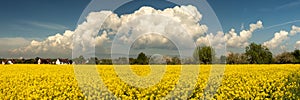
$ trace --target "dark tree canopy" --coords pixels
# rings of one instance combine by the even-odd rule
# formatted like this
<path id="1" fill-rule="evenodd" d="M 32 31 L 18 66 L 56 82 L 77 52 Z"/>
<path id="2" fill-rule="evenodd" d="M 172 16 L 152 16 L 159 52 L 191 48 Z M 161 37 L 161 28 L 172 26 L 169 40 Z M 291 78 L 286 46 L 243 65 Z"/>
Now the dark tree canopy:
<path id="1" fill-rule="evenodd" d="M 73 59 L 73 61 L 77 64 L 84 64 L 85 62 L 85 58 L 81 55 L 77 58 Z"/>
<path id="2" fill-rule="evenodd" d="M 195 49 L 194 54 L 194 58 L 199 61 L 204 63 L 205 64 L 211 64 L 214 57 L 215 57 L 215 53 L 212 47 L 208 46 L 205 46 L 201 47 L 199 46 Z"/>
<path id="3" fill-rule="evenodd" d="M 175 56 L 176 57 L 172 57 L 172 62 L 169 64 L 176 65 L 180 65 L 181 63 L 181 61 L 179 57 Z"/>
<path id="4" fill-rule="evenodd" d="M 226 60 L 227 64 L 247 64 L 250 62 L 247 61 L 247 57 L 243 52 L 242 54 L 238 53 L 229 53 L 229 55 L 227 57 L 227 62 Z"/>
<path id="5" fill-rule="evenodd" d="M 110 59 L 102 59 L 98 62 L 100 62 L 100 64 L 105 65 L 112 65 L 112 60 Z"/>
<path id="6" fill-rule="evenodd" d="M 283 53 L 282 53 L 276 56 L 275 59 L 275 63 L 282 64 L 289 64 L 294 63 L 295 59 L 295 58 L 291 52 L 285 52 Z"/>
<path id="7" fill-rule="evenodd" d="M 295 58 L 295 63 L 298 63 L 299 65 L 300 61 L 300 50 L 294 50 L 294 52 L 292 53 Z"/>
<path id="8" fill-rule="evenodd" d="M 220 57 L 220 63 L 222 64 L 226 64 L 226 61 L 227 57 L 223 55 Z"/>
<path id="9" fill-rule="evenodd" d="M 88 59 L 88 63 L 86 64 L 98 64 L 99 62 L 98 63 L 98 58 L 96 57 L 92 57 Z M 82 60 L 82 57 L 80 57 L 81 58 Z M 85 58 L 83 58 L 83 59 L 84 59 Z"/>
<path id="10" fill-rule="evenodd" d="M 272 54 L 268 48 L 264 46 L 263 46 L 260 44 L 251 43 L 250 45 L 246 47 L 246 53 L 248 60 L 251 64 L 268 64 L 272 63 Z"/>
<path id="11" fill-rule="evenodd" d="M 145 65 L 148 64 L 148 59 L 146 55 L 144 54 L 146 53 L 141 52 L 138 56 L 136 60 L 137 64 Z"/>

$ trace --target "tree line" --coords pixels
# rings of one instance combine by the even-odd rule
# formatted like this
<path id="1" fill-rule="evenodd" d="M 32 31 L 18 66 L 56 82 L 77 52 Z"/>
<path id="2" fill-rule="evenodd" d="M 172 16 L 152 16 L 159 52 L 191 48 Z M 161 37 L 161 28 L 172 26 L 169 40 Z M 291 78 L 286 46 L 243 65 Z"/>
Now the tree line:
<path id="1" fill-rule="evenodd" d="M 164 62 L 162 63 L 160 61 L 156 61 L 152 59 L 150 59 L 151 57 L 142 52 L 138 54 L 139 55 L 135 58 L 130 58 L 128 59 L 124 57 L 121 57 L 117 59 L 102 59 L 98 60 L 97 58 L 90 58 L 95 60 L 89 60 L 96 63 L 90 63 L 93 64 L 128 64 L 128 63 L 132 65 L 136 64 L 141 65 L 146 65 L 150 63 L 149 61 L 152 61 L 151 65 L 152 64 L 165 64 L 171 65 L 188 64 L 237 64 L 300 64 L 300 50 L 295 50 L 292 52 L 284 52 L 275 56 L 273 56 L 272 52 L 265 46 L 264 46 L 260 44 L 252 43 L 246 47 L 245 48 L 245 53 L 236 53 L 230 52 L 227 56 L 223 55 L 219 57 L 216 57 L 216 55 L 215 51 L 212 47 L 208 46 L 199 46 L 195 48 L 193 55 L 193 57 L 189 58 L 184 58 L 164 56 L 162 59 L 157 59 L 160 60 L 164 59 Z M 81 56 L 81 60 L 85 60 L 82 58 Z"/>
<path id="2" fill-rule="evenodd" d="M 146 65 L 152 62 L 150 61 L 156 59 L 149 59 L 151 58 L 144 53 L 142 51 L 141 54 L 140 52 L 136 58 L 132 58 L 120 57 L 116 59 L 98 59 L 97 57 L 93 57 L 86 59 L 82 56 L 79 57 L 72 60 L 77 64 L 99 64 L 104 65 L 121 64 L 119 65 L 123 64 L 138 65 Z M 171 64 L 169 65 L 181 64 L 181 62 L 180 58 L 176 57 L 170 57 L 166 56 L 163 58 L 165 62 L 156 61 L 152 61 L 153 64 Z M 158 59 L 161 60 L 163 59 Z"/>
<path id="3" fill-rule="evenodd" d="M 68 64 L 99 64 L 103 65 L 122 64 L 129 64 L 133 65 L 135 64 L 142 65 L 146 65 L 150 63 L 153 64 L 166 64 L 170 65 L 189 64 L 200 64 L 198 63 L 205 64 L 300 64 L 300 50 L 295 50 L 291 52 L 284 52 L 273 57 L 273 55 L 271 51 L 266 47 L 260 44 L 252 43 L 245 48 L 245 53 L 235 53 L 231 52 L 225 56 L 225 55 L 219 56 L 221 57 L 216 57 L 215 52 L 215 51 L 212 47 L 208 46 L 199 46 L 194 50 L 193 57 L 187 58 L 172 57 L 168 56 L 164 56 L 158 59 L 154 59 L 142 52 L 138 54 L 139 55 L 135 58 L 129 58 L 121 57 L 117 59 L 109 59 L 111 58 L 103 59 L 99 59 L 96 57 L 87 58 L 87 59 L 82 56 L 79 57 L 74 59 L 69 60 L 67 59 L 58 59 Z M 41 63 L 43 64 L 54 64 L 54 62 L 58 60 L 56 59 L 44 59 L 37 57 L 34 59 L 0 59 L 0 61 L 5 62 L 10 61 L 16 64 L 37 64 L 39 59 L 43 59 L 41 60 L 46 63 Z M 162 60 L 164 61 L 159 61 Z"/>
<path id="4" fill-rule="evenodd" d="M 266 47 L 260 44 L 251 43 L 250 45 L 245 48 L 245 53 L 232 53 L 234 52 L 229 53 L 226 57 L 226 63 L 229 64 L 300 64 L 300 50 L 297 50 L 297 49 L 291 52 L 284 52 L 275 56 L 273 56 L 272 52 Z"/>

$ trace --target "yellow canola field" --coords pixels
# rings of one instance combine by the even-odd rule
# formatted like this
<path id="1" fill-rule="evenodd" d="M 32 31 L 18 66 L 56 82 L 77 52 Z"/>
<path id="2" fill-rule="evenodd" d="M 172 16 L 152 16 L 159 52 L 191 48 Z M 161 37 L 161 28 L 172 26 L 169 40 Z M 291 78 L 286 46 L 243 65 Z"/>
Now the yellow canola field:
<path id="1" fill-rule="evenodd" d="M 203 93 L 207 83 L 211 67 L 210 65 L 201 65 L 198 79 L 193 91 L 190 91 L 191 95 L 188 97 L 181 95 L 167 96 L 172 91 L 175 87 L 181 74 L 180 71 L 181 69 L 179 65 L 168 65 L 165 73 L 161 80 L 156 84 L 147 88 L 139 88 L 130 85 L 120 79 L 116 73 L 114 67 L 110 65 L 101 65 L 97 66 L 97 71 L 104 83 L 105 87 L 89 84 L 88 80 L 83 80 L 84 82 L 80 84 L 78 82 L 80 76 L 75 75 L 74 67 L 71 65 L 0 65 L 0 100 L 15 99 L 98 99 L 111 99 L 116 97 L 123 99 L 146 99 L 144 100 L 160 99 L 166 95 L 166 99 L 178 99 L 182 98 L 195 99 L 203 99 Z M 300 65 L 226 65 L 226 67 L 221 86 L 217 90 L 216 94 L 214 94 L 213 99 L 221 100 L 232 99 L 262 99 L 266 98 L 275 99 L 287 99 L 300 100 Z M 150 66 L 140 65 L 133 65 L 131 68 L 133 72 L 140 76 L 147 76 L 151 71 Z M 183 67 L 189 66 L 191 65 L 183 65 Z M 83 70 L 86 68 L 81 68 L 79 69 Z M 96 82 L 100 84 L 102 82 Z M 107 88 L 107 91 L 103 88 Z M 88 92 L 82 92 L 84 91 L 90 91 Z"/>

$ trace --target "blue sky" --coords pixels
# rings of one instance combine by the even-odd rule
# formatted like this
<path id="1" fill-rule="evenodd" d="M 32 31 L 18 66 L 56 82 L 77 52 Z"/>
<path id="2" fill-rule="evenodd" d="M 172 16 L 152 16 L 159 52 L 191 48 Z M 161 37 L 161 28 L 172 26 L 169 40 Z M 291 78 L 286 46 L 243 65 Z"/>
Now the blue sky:
<path id="1" fill-rule="evenodd" d="M 274 37 L 274 33 L 283 30 L 290 31 L 292 25 L 300 26 L 300 15 L 299 11 L 300 7 L 300 0 L 207 0 L 210 4 L 212 8 L 213 8 L 221 23 L 224 31 L 228 31 L 232 28 L 239 29 L 243 26 L 246 28 L 248 24 L 254 22 L 252 21 L 260 20 L 264 23 L 264 28 L 255 32 L 250 40 L 251 42 L 262 43 L 271 39 Z M 294 49 L 294 43 L 300 40 L 300 36 L 299 34 L 290 38 L 287 42 L 286 51 L 290 51 Z M 280 50 L 277 49 L 272 51 L 276 53 L 284 51 Z"/>
<path id="2" fill-rule="evenodd" d="M 65 30 L 72 30 L 76 29 L 78 20 L 79 20 L 82 13 L 91 1 L 92 0 L 2 0 L 0 3 L 0 12 L 2 13 L 0 17 L 0 39 L 5 40 L 3 39 L 20 37 L 29 40 L 23 43 L 29 43 L 32 39 L 41 41 L 50 36 L 60 33 L 64 33 Z M 299 11 L 300 7 L 300 0 L 231 0 L 207 0 L 207 1 L 213 9 L 219 20 L 225 33 L 229 31 L 233 27 L 238 32 L 244 29 L 249 29 L 249 24 L 254 23 L 260 19 L 263 23 L 264 28 L 253 32 L 253 36 L 249 41 L 251 42 L 262 43 L 271 39 L 274 37 L 274 33 L 282 30 L 291 31 L 291 25 L 300 26 L 300 15 Z M 157 1 L 149 5 L 150 0 L 144 1 L 136 1 L 148 6 L 154 5 L 154 8 L 164 9 L 162 6 L 171 7 L 174 5 L 172 4 L 164 5 L 164 3 L 157 3 Z M 290 38 L 287 42 L 289 50 L 293 49 L 296 42 L 300 40 L 299 33 Z M 117 11 L 117 13 L 129 13 L 133 11 L 127 10 L 132 7 L 130 6 L 125 7 Z M 13 49 L 22 44 L 10 47 L 4 47 L 0 52 L 0 56 L 7 56 L 4 48 Z"/>
<path id="3" fill-rule="evenodd" d="M 0 37 L 14 37 L 18 36 L 25 37 L 45 37 L 52 34 L 56 34 L 58 32 L 62 32 L 66 29 L 74 29 L 81 14 L 84 9 L 89 3 L 92 0 L 25 0 L 27 1 L 19 0 L 8 0 L 0 2 L 0 10 L 2 14 L 0 17 Z M 210 5 L 214 10 L 220 21 L 224 30 L 227 31 L 231 28 L 239 29 L 243 23 L 246 27 L 250 23 L 261 19 L 264 23 L 265 28 L 266 27 L 296 20 L 300 20 L 300 14 L 298 9 L 300 9 L 300 0 L 280 0 L 282 1 L 274 0 L 232 0 L 207 0 Z M 270 34 L 281 29 L 289 29 L 291 26 L 284 25 L 269 30 Z M 299 22 L 293 24 L 299 25 Z M 120 12 L 127 12 L 125 10 Z M 263 35 L 262 33 L 257 35 Z M 45 27 L 48 25 L 50 27 Z"/>
<path id="4" fill-rule="evenodd" d="M 264 23 L 264 27 L 267 28 L 271 26 L 277 25 L 281 24 L 298 20 L 300 20 L 300 15 L 299 11 L 300 7 L 300 0 L 225 0 L 227 1 L 221 0 L 207 0 L 210 4 L 212 8 L 213 8 L 221 23 L 224 30 L 224 31 L 228 31 L 231 28 L 239 29 L 242 25 L 243 23 L 246 27 L 246 25 L 257 20 L 262 20 Z M 270 29 L 264 29 L 258 32 L 254 33 L 253 41 L 260 42 L 261 42 L 266 39 L 271 38 L 274 33 L 281 30 L 290 30 L 292 24 L 293 25 L 300 25 L 300 21 L 297 22 L 280 26 L 274 27 Z"/>
<path id="5" fill-rule="evenodd" d="M 81 13 L 90 1 L 91 0 L 24 0 L 2 0 L 0 4 L 0 12 L 2 13 L 0 17 L 0 37 L 16 37 L 39 38 L 44 38 L 50 35 L 55 34 L 59 32 L 63 32 L 66 29 L 72 29 L 76 28 L 77 21 L 79 18 Z"/>

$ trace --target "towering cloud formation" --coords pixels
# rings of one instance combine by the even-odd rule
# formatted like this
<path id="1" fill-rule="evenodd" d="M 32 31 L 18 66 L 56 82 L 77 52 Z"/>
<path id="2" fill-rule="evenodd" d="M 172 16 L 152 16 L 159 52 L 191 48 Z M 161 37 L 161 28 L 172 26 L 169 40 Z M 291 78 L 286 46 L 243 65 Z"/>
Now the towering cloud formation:
<path id="1" fill-rule="evenodd" d="M 249 44 L 248 42 L 249 40 L 252 36 L 252 34 L 255 30 L 263 28 L 263 24 L 262 21 L 258 21 L 254 24 L 250 24 L 250 29 L 248 30 L 242 30 L 242 31 L 238 33 L 240 34 L 236 33 L 235 29 L 232 29 L 227 33 L 225 35 L 221 32 L 219 32 L 215 35 L 212 34 L 212 33 L 205 36 L 206 37 L 201 37 L 197 39 L 197 43 L 200 44 L 211 45 L 219 47 L 218 44 L 226 42 L 228 47 L 241 48 L 243 48 Z M 212 44 L 209 44 L 210 43 Z"/>
<path id="2" fill-rule="evenodd" d="M 195 39 L 204 34 L 208 29 L 206 25 L 198 24 L 202 18 L 202 16 L 199 12 L 196 7 L 190 5 L 188 6 L 177 6 L 173 8 L 168 8 L 164 10 L 157 10 L 153 8 L 149 7 L 143 7 L 131 14 L 119 16 L 110 11 L 91 12 L 87 17 L 85 22 L 81 24 L 73 31 L 68 30 L 62 34 L 58 34 L 49 37 L 43 41 L 37 41 L 33 40 L 28 46 L 12 50 L 13 53 L 28 53 L 33 55 L 43 53 L 56 53 L 60 51 L 59 53 L 64 54 L 69 53 L 73 49 L 80 51 L 88 52 L 96 46 L 103 46 L 103 44 L 112 42 L 117 33 L 121 34 L 120 40 L 121 38 L 125 41 L 129 39 L 128 35 L 133 34 L 137 34 L 145 32 L 164 32 L 170 34 L 182 34 L 182 36 L 189 36 Z M 136 48 L 138 48 L 139 44 L 150 45 L 159 48 L 163 46 L 159 45 L 157 46 L 154 44 L 165 44 L 169 41 L 164 37 L 152 36 L 151 34 L 142 37 L 136 41 Z M 156 17 L 149 17 L 149 15 L 156 15 Z M 135 28 L 132 32 L 130 28 Z M 142 40 L 150 40 L 147 42 Z M 74 46 L 79 47 L 74 49 Z M 187 38 L 183 38 L 183 40 Z"/>
<path id="3" fill-rule="evenodd" d="M 281 43 L 282 45 L 282 42 L 286 40 L 287 38 L 288 40 L 288 32 L 284 31 L 279 31 L 281 32 L 278 32 L 274 34 L 274 38 L 273 38 L 270 40 L 263 43 L 263 45 L 267 47 L 272 49 L 278 47 Z"/>
<path id="4" fill-rule="evenodd" d="M 249 29 L 245 29 L 239 32 L 232 28 L 228 33 L 219 32 L 216 34 L 211 33 L 207 35 L 208 26 L 198 23 L 202 20 L 202 16 L 195 6 L 187 5 L 189 6 L 177 6 L 173 8 L 168 8 L 164 10 L 159 10 L 149 7 L 143 7 L 131 14 L 123 15 L 119 16 L 110 11 L 106 11 L 92 12 L 86 17 L 86 21 L 77 26 L 76 30 L 67 30 L 62 34 L 58 34 L 50 36 L 43 41 L 38 41 L 34 40 L 27 46 L 11 50 L 11 52 L 18 55 L 23 54 L 35 56 L 39 54 L 58 55 L 64 56 L 65 55 L 71 55 L 72 48 L 74 51 L 92 52 L 95 46 L 103 48 L 110 49 L 111 43 L 115 40 L 125 43 L 133 43 L 132 47 L 136 49 L 144 49 L 148 47 L 153 48 L 166 48 L 170 49 L 176 48 L 170 40 L 171 37 L 164 37 L 162 34 L 168 34 L 171 36 L 177 36 L 176 41 L 183 41 L 190 40 L 194 41 L 199 45 L 203 44 L 212 46 L 218 49 L 224 48 L 224 43 L 226 43 L 228 47 L 239 48 L 243 48 L 249 44 L 249 40 L 252 36 L 252 33 L 257 30 L 263 28 L 263 22 L 259 21 L 249 25 Z M 288 32 L 284 31 L 275 33 L 274 38 L 262 44 L 270 48 L 277 48 L 284 40 L 288 39 Z M 300 28 L 296 26 L 292 26 L 292 29 L 289 34 L 292 36 L 300 32 Z M 130 36 L 137 36 L 143 33 L 150 33 L 150 34 L 139 36 L 138 39 L 134 39 Z M 103 54 L 109 54 L 108 50 L 104 52 L 100 51 Z M 299 47 L 299 40 L 296 45 Z"/>

